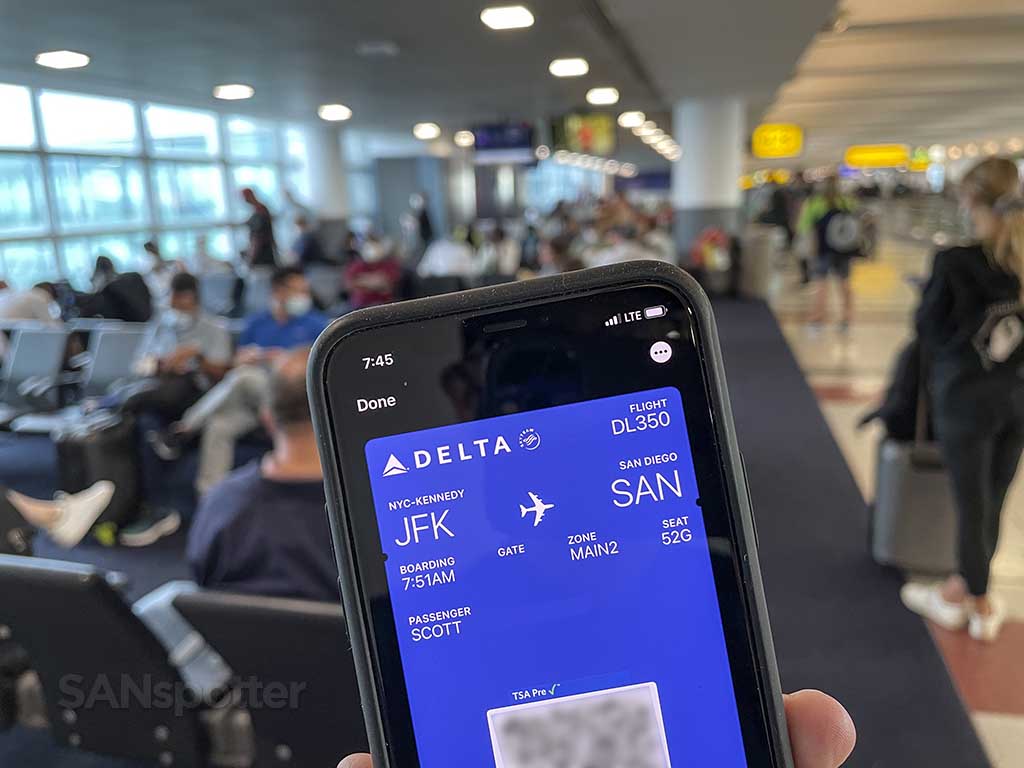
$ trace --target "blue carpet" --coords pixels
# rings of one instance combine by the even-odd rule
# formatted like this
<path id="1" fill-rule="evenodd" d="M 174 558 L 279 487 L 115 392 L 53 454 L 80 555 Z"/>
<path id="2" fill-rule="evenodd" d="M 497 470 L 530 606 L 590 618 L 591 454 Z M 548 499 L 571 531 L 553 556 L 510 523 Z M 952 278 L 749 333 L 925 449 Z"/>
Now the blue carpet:
<path id="1" fill-rule="evenodd" d="M 978 768 L 990 766 L 940 656 L 923 622 L 900 605 L 898 594 L 900 575 L 876 566 L 867 555 L 868 516 L 862 497 L 828 426 L 771 313 L 763 303 L 726 303 L 716 306 L 740 445 L 745 455 L 760 543 L 759 551 L 784 689 L 818 688 L 832 693 L 850 709 L 860 734 L 857 749 L 847 766 L 870 768 L 904 768 L 911 766 Z"/>
<path id="2" fill-rule="evenodd" d="M 848 766 L 867 768 L 983 768 L 990 766 L 924 623 L 901 607 L 897 594 L 901 578 L 873 564 L 867 554 L 867 513 L 862 498 L 811 392 L 767 307 L 758 303 L 722 302 L 717 310 L 740 442 L 745 455 L 759 532 L 761 560 L 784 688 L 819 688 L 835 694 L 851 710 L 859 730 L 859 745 Z M 41 540 L 38 554 L 94 563 L 126 573 L 131 581 L 128 593 L 132 598 L 169 579 L 184 576 L 181 534 L 152 548 L 133 550 L 82 546 L 69 553 L 58 552 Z M 24 442 L 0 435 L 0 481 L 26 492 L 48 495 L 53 491 L 53 452 L 46 439 Z M 122 764 L 91 761 L 52 747 L 46 734 L 19 732 L 0 736 L 0 765 L 22 768 L 122 768 Z"/>

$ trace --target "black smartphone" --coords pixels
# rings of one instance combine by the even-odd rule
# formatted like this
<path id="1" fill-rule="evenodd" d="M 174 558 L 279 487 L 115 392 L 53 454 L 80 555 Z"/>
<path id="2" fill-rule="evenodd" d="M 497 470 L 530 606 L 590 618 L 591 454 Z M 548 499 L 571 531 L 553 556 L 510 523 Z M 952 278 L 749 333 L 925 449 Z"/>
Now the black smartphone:
<path id="1" fill-rule="evenodd" d="M 337 320 L 317 342 L 310 362 L 310 381 L 344 604 L 376 768 L 517 768 L 557 766 L 766 768 L 791 765 L 776 667 L 758 568 L 753 524 L 710 304 L 694 280 L 676 268 L 653 262 L 637 262 L 364 310 Z"/>

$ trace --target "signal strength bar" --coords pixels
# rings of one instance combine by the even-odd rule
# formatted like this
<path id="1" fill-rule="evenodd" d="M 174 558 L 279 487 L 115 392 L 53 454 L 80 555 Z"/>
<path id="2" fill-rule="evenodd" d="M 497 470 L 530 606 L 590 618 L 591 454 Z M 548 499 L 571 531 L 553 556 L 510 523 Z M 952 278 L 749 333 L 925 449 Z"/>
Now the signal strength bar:
<path id="1" fill-rule="evenodd" d="M 606 327 L 616 326 L 622 323 L 622 319 L 621 314 L 616 314 L 604 322 Z"/>

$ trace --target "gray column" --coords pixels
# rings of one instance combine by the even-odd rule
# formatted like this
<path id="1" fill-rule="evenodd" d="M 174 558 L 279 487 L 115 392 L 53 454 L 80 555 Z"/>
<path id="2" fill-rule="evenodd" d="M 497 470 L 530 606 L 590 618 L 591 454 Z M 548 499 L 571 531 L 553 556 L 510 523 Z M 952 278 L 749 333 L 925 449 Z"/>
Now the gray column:
<path id="1" fill-rule="evenodd" d="M 672 203 L 675 211 L 674 236 L 686 263 L 691 246 L 701 231 L 708 227 L 721 227 L 732 233 L 737 232 L 742 195 L 737 182 L 742 173 L 745 124 L 745 110 L 743 102 L 736 98 L 685 100 L 674 108 L 672 134 L 683 150 L 682 158 L 672 166 Z"/>
<path id="2" fill-rule="evenodd" d="M 318 216 L 323 221 L 343 221 L 349 214 L 348 195 L 345 164 L 342 156 L 341 137 L 337 126 L 326 124 L 310 124 L 307 129 L 307 138 L 309 150 L 310 178 L 313 205 Z"/>

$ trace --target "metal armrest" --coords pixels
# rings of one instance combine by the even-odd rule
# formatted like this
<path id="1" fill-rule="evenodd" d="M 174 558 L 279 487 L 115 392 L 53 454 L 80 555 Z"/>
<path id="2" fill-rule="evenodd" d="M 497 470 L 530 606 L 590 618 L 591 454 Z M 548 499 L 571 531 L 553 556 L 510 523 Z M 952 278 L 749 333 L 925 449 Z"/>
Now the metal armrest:
<path id="1" fill-rule="evenodd" d="M 16 681 L 16 715 L 18 724 L 27 728 L 48 728 L 50 724 L 48 719 L 44 692 L 39 678 L 36 672 L 30 670 L 22 674 Z"/>

